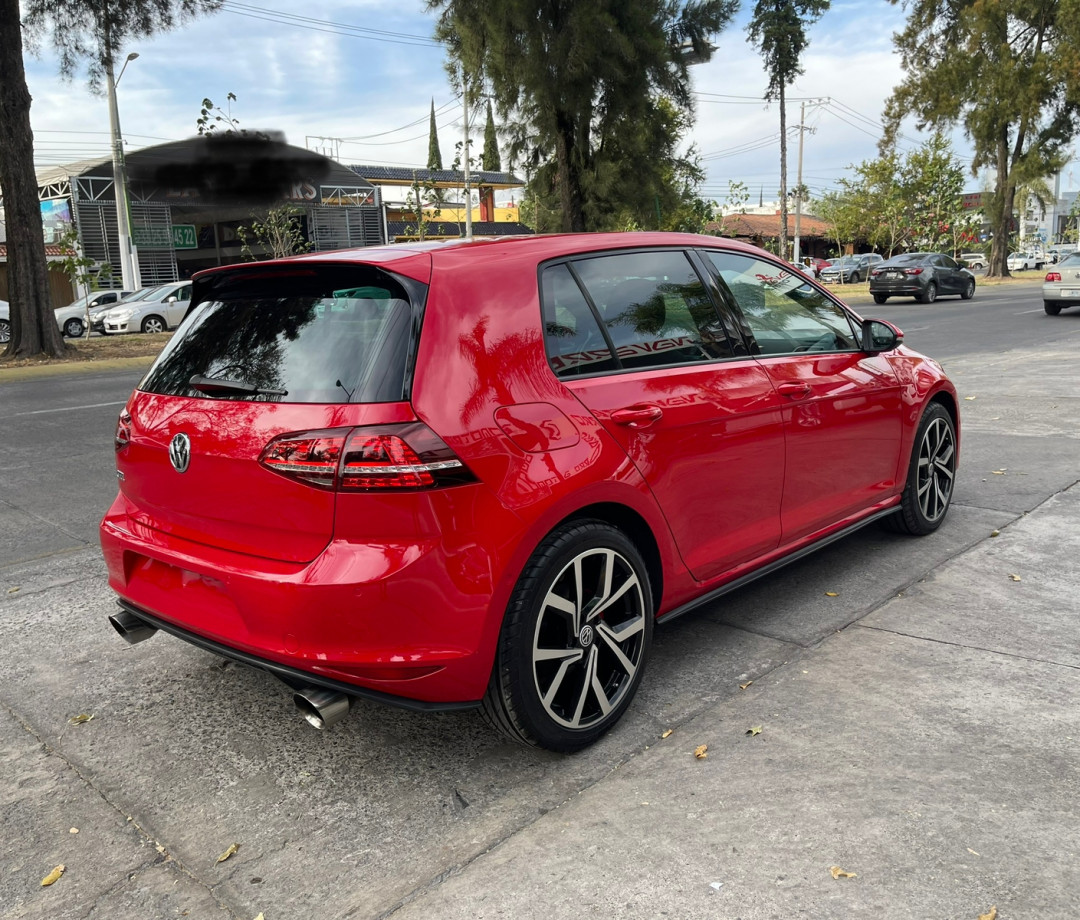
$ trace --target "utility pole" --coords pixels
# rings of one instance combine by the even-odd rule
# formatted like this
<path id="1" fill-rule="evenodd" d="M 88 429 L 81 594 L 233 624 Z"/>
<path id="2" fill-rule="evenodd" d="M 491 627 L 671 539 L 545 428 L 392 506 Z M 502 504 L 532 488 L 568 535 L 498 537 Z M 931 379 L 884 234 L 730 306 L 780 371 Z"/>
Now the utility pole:
<path id="1" fill-rule="evenodd" d="M 800 231 L 802 196 L 802 179 L 803 157 L 805 125 L 805 110 L 806 104 L 804 100 L 801 105 L 799 136 L 795 216 L 793 250 L 792 261 L 799 264 L 801 260 L 800 243 Z"/>
<path id="2" fill-rule="evenodd" d="M 110 49 L 106 59 L 106 71 L 112 152 L 114 191 L 116 202 L 120 264 L 123 290 L 136 291 L 141 285 L 137 255 L 132 242 L 132 233 L 122 138 L 120 128 L 116 92 L 116 86 L 122 76 L 127 63 L 140 56 L 134 52 L 127 56 L 119 76 L 114 77 L 113 57 Z"/>
<path id="3" fill-rule="evenodd" d="M 463 85 L 464 109 L 464 168 L 463 166 L 465 191 L 465 240 L 472 240 L 471 194 L 470 185 L 469 149 L 470 145 L 469 132 L 469 108 L 468 83 L 466 78 Z"/>

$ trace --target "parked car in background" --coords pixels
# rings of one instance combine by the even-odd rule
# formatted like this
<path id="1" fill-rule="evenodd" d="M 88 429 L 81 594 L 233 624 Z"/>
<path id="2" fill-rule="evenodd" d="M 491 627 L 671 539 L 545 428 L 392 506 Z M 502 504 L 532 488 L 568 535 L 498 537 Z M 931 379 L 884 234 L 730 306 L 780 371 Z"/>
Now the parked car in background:
<path id="1" fill-rule="evenodd" d="M 821 271 L 831 265 L 828 260 L 812 256 L 803 258 L 803 264 L 812 274 L 816 278 L 820 278 Z"/>
<path id="2" fill-rule="evenodd" d="M 959 295 L 962 299 L 969 300 L 974 296 L 976 284 L 974 275 L 949 256 L 941 253 L 916 253 L 899 254 L 875 267 L 870 276 L 870 291 L 876 303 L 883 304 L 892 296 L 911 296 L 922 303 L 931 303 L 941 295 Z"/>
<path id="3" fill-rule="evenodd" d="M 1080 247 L 1075 243 L 1068 243 L 1064 244 L 1058 244 L 1048 247 L 1046 251 L 1047 258 L 1050 260 L 1051 264 L 1055 264 L 1064 258 L 1080 251 Z"/>
<path id="4" fill-rule="evenodd" d="M 1026 251 L 1018 251 L 1010 254 L 1007 258 L 1007 267 L 1009 271 L 1033 270 L 1041 270 L 1045 262 L 1045 257 Z"/>
<path id="5" fill-rule="evenodd" d="M 113 307 L 120 299 L 129 295 L 130 291 L 104 290 L 89 293 L 67 305 L 54 310 L 58 325 L 63 335 L 73 338 L 81 337 L 85 333 L 88 311 L 92 316 L 101 308 Z"/>
<path id="6" fill-rule="evenodd" d="M 976 270 L 986 268 L 988 264 L 988 257 L 983 253 L 973 252 L 975 253 L 962 253 L 961 260 L 967 268 Z"/>
<path id="7" fill-rule="evenodd" d="M 875 253 L 844 256 L 833 264 L 823 268 L 820 274 L 820 280 L 824 283 L 860 283 L 868 278 L 873 267 L 883 261 L 883 257 Z"/>
<path id="8" fill-rule="evenodd" d="M 160 287 L 159 285 L 153 285 L 142 288 L 122 298 L 114 304 L 109 304 L 102 307 L 93 308 L 90 312 L 91 330 L 104 335 L 108 334 L 105 328 L 105 315 L 111 309 L 143 300 Z"/>
<path id="9" fill-rule="evenodd" d="M 1080 252 L 1075 252 L 1062 258 L 1045 276 L 1043 287 L 1043 298 L 1045 314 L 1055 316 L 1064 308 L 1080 305 Z"/>
<path id="10" fill-rule="evenodd" d="M 7 301 L 0 300 L 0 345 L 5 345 L 10 341 L 11 335 L 10 312 L 10 307 Z"/>
<path id="11" fill-rule="evenodd" d="M 905 347 L 894 325 L 859 317 L 815 282 L 762 250 L 729 239 L 663 233 L 600 233 L 378 247 L 212 269 L 196 276 L 188 317 L 125 404 L 114 435 L 119 492 L 100 525 L 101 546 L 120 606 L 112 625 L 131 642 L 160 630 L 283 678 L 307 721 L 322 728 L 343 717 L 356 696 L 427 710 L 479 707 L 491 724 L 515 741 L 566 752 L 591 744 L 626 712 L 648 663 L 654 622 L 671 619 L 877 519 L 912 535 L 935 531 L 948 511 L 958 456 L 958 396 L 938 364 Z"/>
<path id="12" fill-rule="evenodd" d="M 158 333 L 176 328 L 185 316 L 190 302 L 192 281 L 165 284 L 153 290 L 140 300 L 117 305 L 105 313 L 103 327 L 105 334 L 121 334 L 131 332 Z"/>

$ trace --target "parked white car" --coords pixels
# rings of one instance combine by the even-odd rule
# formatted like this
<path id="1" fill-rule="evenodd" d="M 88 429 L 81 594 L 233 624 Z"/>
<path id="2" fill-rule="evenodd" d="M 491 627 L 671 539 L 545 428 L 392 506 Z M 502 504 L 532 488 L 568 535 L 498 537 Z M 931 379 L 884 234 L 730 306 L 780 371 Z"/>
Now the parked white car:
<path id="1" fill-rule="evenodd" d="M 92 292 L 77 299 L 70 304 L 54 310 L 58 325 L 63 335 L 73 338 L 81 337 L 85 332 L 88 312 L 92 323 L 95 314 L 101 309 L 113 306 L 121 299 L 129 295 L 131 291 L 103 290 Z"/>
<path id="2" fill-rule="evenodd" d="M 0 300 L 0 345 L 6 345 L 10 340 L 11 335 L 10 316 L 10 308 L 8 302 Z"/>
<path id="3" fill-rule="evenodd" d="M 184 281 L 162 285 L 142 299 L 118 305 L 105 314 L 103 331 L 107 334 L 118 334 L 132 332 L 157 333 L 176 328 L 185 316 L 191 299 L 191 281 Z"/>
<path id="4" fill-rule="evenodd" d="M 1042 268 L 1046 258 L 1034 253 L 1023 251 L 1019 251 L 1010 254 L 1007 259 L 1007 267 L 1009 271 L 1016 271 L 1033 269 L 1038 270 Z"/>

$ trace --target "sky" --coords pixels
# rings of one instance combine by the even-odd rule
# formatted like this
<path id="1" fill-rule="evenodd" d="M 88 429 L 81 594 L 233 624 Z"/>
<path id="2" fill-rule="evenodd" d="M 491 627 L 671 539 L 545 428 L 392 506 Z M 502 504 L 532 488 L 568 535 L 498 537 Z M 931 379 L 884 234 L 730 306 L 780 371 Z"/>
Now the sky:
<path id="1" fill-rule="evenodd" d="M 140 55 L 129 63 L 117 87 L 121 126 L 128 151 L 193 135 L 204 96 L 225 108 L 229 92 L 237 97 L 230 110 L 243 128 L 282 130 L 291 144 L 322 149 L 346 164 L 426 166 L 430 107 L 434 99 L 443 162 L 449 167 L 462 134 L 462 108 L 446 78 L 443 47 L 431 39 L 435 21 L 422 0 L 309 0 L 301 6 L 286 0 L 225 0 L 221 11 L 122 50 Z M 837 186 L 853 165 L 876 156 L 884 103 L 903 75 L 891 36 L 903 26 L 904 8 L 881 0 L 838 1 L 808 32 L 810 43 L 803 57 L 805 73 L 788 90 L 788 126 L 798 125 L 801 103 L 807 102 L 803 178 L 813 197 Z M 747 185 L 752 203 L 776 198 L 779 187 L 779 106 L 763 102 L 767 81 L 759 55 L 746 39 L 750 0 L 745 0 L 734 22 L 713 41 L 719 47 L 711 61 L 690 68 L 697 109 L 696 123 L 686 140 L 694 145 L 707 175 L 700 194 L 723 205 L 733 181 Z M 66 82 L 59 77 L 56 56 L 46 44 L 26 58 L 37 166 L 58 165 L 109 153 L 108 112 L 105 96 L 92 93 L 83 73 Z M 907 151 L 925 140 L 912 123 L 904 123 L 899 147 Z M 1062 177 L 1062 192 L 1080 186 L 1080 161 L 1071 162 Z M 970 164 L 970 146 L 959 130 L 952 134 L 955 153 L 964 166 Z M 789 141 L 789 184 L 796 182 L 797 136 Z M 981 190 L 984 180 L 968 176 L 968 191 Z"/>

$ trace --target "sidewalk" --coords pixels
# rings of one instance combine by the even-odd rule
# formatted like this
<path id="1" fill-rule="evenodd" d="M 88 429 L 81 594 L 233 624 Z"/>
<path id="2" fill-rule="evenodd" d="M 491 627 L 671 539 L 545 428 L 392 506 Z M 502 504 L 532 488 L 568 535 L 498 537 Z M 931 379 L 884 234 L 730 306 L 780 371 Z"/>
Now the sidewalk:
<path id="1" fill-rule="evenodd" d="M 941 567 L 924 581 L 656 743 L 623 767 L 395 912 L 393 920 L 616 917 L 833 918 L 977 918 L 996 906 L 999 920 L 1075 917 L 1080 881 L 1080 648 L 1077 633 L 1080 490 L 1077 485 Z M 694 749 L 707 743 L 708 757 L 695 759 Z M 833 865 L 855 875 L 833 879 Z"/>

